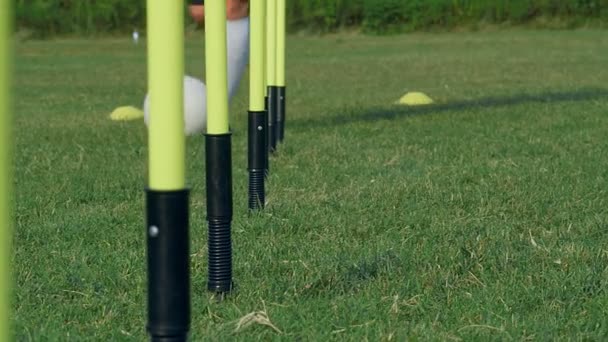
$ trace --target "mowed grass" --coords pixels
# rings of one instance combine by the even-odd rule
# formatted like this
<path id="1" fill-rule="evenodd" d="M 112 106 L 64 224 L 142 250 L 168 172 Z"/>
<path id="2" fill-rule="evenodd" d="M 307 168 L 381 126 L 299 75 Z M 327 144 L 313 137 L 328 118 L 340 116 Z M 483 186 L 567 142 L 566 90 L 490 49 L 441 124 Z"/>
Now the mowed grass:
<path id="1" fill-rule="evenodd" d="M 247 213 L 246 131 L 247 79 L 232 104 L 234 204 L 233 230 L 235 293 L 220 302 L 206 291 L 206 239 L 203 137 L 188 138 L 188 182 L 191 188 L 192 340 L 411 340 L 601 340 L 608 337 L 608 202 L 608 37 L 605 31 L 510 31 L 477 33 L 421 34 L 385 37 L 342 35 L 321 37 L 289 37 L 288 66 L 288 117 L 286 142 L 272 159 L 266 211 L 251 215 Z M 143 189 L 146 183 L 147 139 L 143 122 L 115 123 L 107 115 L 119 105 L 141 105 L 146 89 L 145 47 L 126 40 L 63 40 L 19 43 L 16 64 L 16 201 L 14 323 L 18 341 L 141 341 L 146 339 L 146 269 Z M 203 78 L 203 44 L 199 36 L 189 36 L 187 43 L 187 73 Z M 418 109 L 392 106 L 405 91 L 427 92 L 438 104 Z M 240 319 L 255 311 L 275 328 L 257 322 L 237 329 Z"/>

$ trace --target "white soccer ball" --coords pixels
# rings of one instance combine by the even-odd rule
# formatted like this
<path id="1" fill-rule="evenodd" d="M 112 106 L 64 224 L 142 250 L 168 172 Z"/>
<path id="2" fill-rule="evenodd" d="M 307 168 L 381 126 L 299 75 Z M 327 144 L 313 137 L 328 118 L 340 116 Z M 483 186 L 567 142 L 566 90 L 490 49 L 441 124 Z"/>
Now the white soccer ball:
<path id="1" fill-rule="evenodd" d="M 204 132 L 206 128 L 206 85 L 200 80 L 190 76 L 184 76 L 184 117 L 185 135 L 191 135 Z M 143 107 L 144 111 L 144 121 L 146 125 L 148 125 L 150 116 L 149 107 L 149 94 L 146 94 Z"/>
<path id="2" fill-rule="evenodd" d="M 227 22 L 227 64 L 228 100 L 230 100 L 236 93 L 248 61 L 249 51 L 249 17 L 238 20 L 232 20 Z M 185 130 L 186 135 L 191 135 L 205 132 L 207 115 L 206 110 L 206 85 L 200 80 L 190 76 L 184 76 L 184 108 Z M 149 118 L 149 94 L 147 94 L 144 101 L 144 122 L 148 126 Z"/>

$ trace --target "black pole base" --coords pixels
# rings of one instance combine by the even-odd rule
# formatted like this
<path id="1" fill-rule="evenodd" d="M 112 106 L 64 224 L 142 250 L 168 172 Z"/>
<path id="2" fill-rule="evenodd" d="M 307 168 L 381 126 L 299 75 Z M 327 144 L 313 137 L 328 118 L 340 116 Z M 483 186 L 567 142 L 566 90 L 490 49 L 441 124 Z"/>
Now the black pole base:
<path id="1" fill-rule="evenodd" d="M 231 233 L 231 223 L 233 214 L 232 197 L 232 173 L 231 150 L 231 133 L 215 135 L 205 134 L 206 148 L 206 180 L 208 235 L 208 282 L 207 286 L 209 291 L 222 293 L 232 291 L 232 256 Z"/>
<path id="2" fill-rule="evenodd" d="M 273 154 L 276 150 L 277 144 L 277 132 L 276 128 L 278 124 L 277 118 L 278 90 L 278 86 L 268 86 L 268 116 L 269 128 L 268 132 L 269 146 L 269 152 Z"/>
<path id="3" fill-rule="evenodd" d="M 208 219 L 208 261 L 209 265 L 208 272 L 208 282 L 207 287 L 208 291 L 216 293 L 226 293 L 231 292 L 233 288 L 232 275 L 232 257 L 231 232 L 231 220 Z"/>
<path id="4" fill-rule="evenodd" d="M 187 336 L 182 336 L 184 337 L 179 336 L 181 337 L 151 337 L 151 342 L 187 342 Z"/>
<path id="5" fill-rule="evenodd" d="M 265 183 L 266 173 L 264 169 L 260 170 L 249 170 L 249 193 L 248 204 L 250 210 L 257 210 L 264 209 L 265 205 Z"/>
<path id="6" fill-rule="evenodd" d="M 264 160 L 264 179 L 267 179 L 270 173 L 270 149 L 268 139 L 268 134 L 266 131 L 265 138 L 265 143 L 263 156 Z M 265 111 L 265 114 L 264 112 L 266 123 L 268 122 L 268 111 Z M 268 125 L 265 125 L 266 129 L 269 129 Z"/>
<path id="7" fill-rule="evenodd" d="M 268 124 L 267 123 L 267 113 L 264 111 L 259 112 L 249 111 L 248 115 L 249 119 L 248 142 L 248 160 L 249 182 L 249 194 L 248 201 L 250 210 L 255 210 L 264 208 L 265 198 L 265 191 L 266 163 L 268 152 L 266 145 Z"/>
<path id="8" fill-rule="evenodd" d="M 278 86 L 277 89 L 277 105 L 276 103 L 277 109 L 277 124 L 275 127 L 276 132 L 275 134 L 277 138 L 278 143 L 282 143 L 284 140 L 286 109 L 286 86 Z"/>
<path id="9" fill-rule="evenodd" d="M 265 178 L 267 178 L 269 174 L 270 166 L 269 154 L 270 148 L 270 143 L 269 134 L 267 131 L 265 141 L 265 153 L 264 157 L 265 161 Z M 270 124 L 269 115 L 268 102 L 269 104 L 268 95 L 266 95 L 265 98 L 265 109 L 266 129 L 270 128 L 269 125 Z"/>
<path id="10" fill-rule="evenodd" d="M 147 245 L 148 281 L 148 320 L 147 329 L 152 341 L 186 341 L 190 324 L 190 284 L 189 261 L 189 190 L 161 191 L 146 189 L 146 223 Z"/>

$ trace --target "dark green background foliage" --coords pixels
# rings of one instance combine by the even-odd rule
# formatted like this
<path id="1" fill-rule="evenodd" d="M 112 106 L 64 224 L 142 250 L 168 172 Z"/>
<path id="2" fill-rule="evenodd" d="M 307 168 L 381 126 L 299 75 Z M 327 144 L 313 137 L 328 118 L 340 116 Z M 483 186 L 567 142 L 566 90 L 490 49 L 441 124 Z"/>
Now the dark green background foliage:
<path id="1" fill-rule="evenodd" d="M 288 0 L 288 12 L 290 29 L 320 32 L 329 32 L 344 28 L 359 28 L 368 33 L 388 33 L 418 30 L 464 28 L 475 28 L 482 24 L 532 24 L 536 26 L 576 27 L 592 23 L 597 26 L 608 24 L 608 0 Z M 137 27 L 141 28 L 145 26 L 145 1 L 109 0 L 17 0 L 17 22 L 21 29 L 28 29 L 39 35 L 70 34 L 89 34 L 127 31 Z"/>
<path id="2" fill-rule="evenodd" d="M 46 36 L 58 34 L 88 34 L 114 32 L 129 30 L 135 27 L 143 27 L 145 22 L 145 1 L 108 0 L 16 0 L 17 22 L 20 29 L 33 30 L 37 35 Z"/>
<path id="3" fill-rule="evenodd" d="M 312 28 L 324 31 L 330 31 L 345 27 L 360 27 L 367 33 L 388 33 L 417 30 L 448 29 L 463 27 L 476 28 L 480 23 L 497 24 L 531 24 L 543 26 L 576 27 L 591 23 L 600 25 L 608 22 L 608 0 L 313 0 L 292 0 L 290 8 L 290 24 L 292 29 Z M 547 19 L 555 19 L 550 23 L 546 22 Z"/>

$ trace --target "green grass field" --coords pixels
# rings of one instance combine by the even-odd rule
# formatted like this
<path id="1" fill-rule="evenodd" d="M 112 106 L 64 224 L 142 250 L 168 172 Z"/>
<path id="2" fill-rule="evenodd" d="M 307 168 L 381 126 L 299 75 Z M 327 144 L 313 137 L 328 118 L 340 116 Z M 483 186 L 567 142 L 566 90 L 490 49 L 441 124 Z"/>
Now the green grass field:
<path id="1" fill-rule="evenodd" d="M 206 292 L 206 239 L 203 136 L 188 138 L 188 180 L 193 192 L 191 201 L 193 340 L 262 339 L 313 341 L 338 340 L 602 340 L 608 338 L 608 196 L 608 37 L 605 31 L 511 31 L 477 33 L 421 34 L 385 37 L 346 35 L 288 38 L 288 117 L 286 142 L 272 159 L 266 212 L 247 215 L 246 126 L 247 80 L 231 106 L 233 145 L 235 278 L 239 290 L 221 303 Z M 107 115 L 118 105 L 141 105 L 146 89 L 145 45 L 136 46 L 126 40 L 25 41 L 19 44 L 16 65 L 16 209 L 14 326 L 19 341 L 144 341 L 146 333 L 144 192 L 147 158 L 146 131 L 142 121 L 115 123 Z M 187 73 L 203 78 L 203 41 L 191 35 L 187 41 Z M 392 106 L 405 91 L 424 91 L 438 104 L 417 109 Z M 255 311 L 257 320 L 248 326 L 243 318 Z M 263 325 L 265 317 L 274 327 Z"/>

